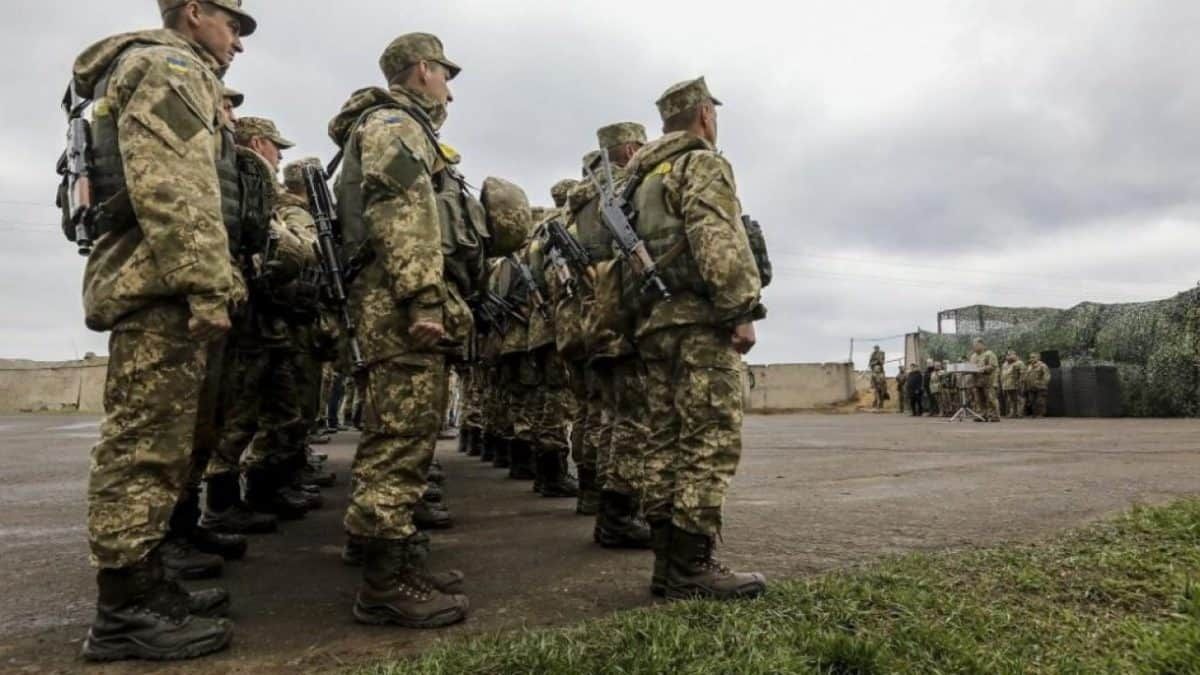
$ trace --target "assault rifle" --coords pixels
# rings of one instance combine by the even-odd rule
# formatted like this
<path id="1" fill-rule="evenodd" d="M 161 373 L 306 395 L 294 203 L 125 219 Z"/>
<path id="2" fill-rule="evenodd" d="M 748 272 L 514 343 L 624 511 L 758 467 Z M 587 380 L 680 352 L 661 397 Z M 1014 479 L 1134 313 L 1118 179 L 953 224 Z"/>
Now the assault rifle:
<path id="1" fill-rule="evenodd" d="M 567 297 L 574 298 L 578 278 L 587 276 L 591 262 L 590 257 L 586 250 L 569 232 L 559 220 L 551 220 L 547 228 L 548 254 Z"/>
<path id="2" fill-rule="evenodd" d="M 524 263 L 514 254 L 510 258 L 511 262 L 515 265 L 522 279 L 527 286 L 535 308 L 545 318 L 549 317 L 547 302 L 529 267 Z"/>
<path id="3" fill-rule="evenodd" d="M 617 194 L 610 164 L 606 153 L 601 151 L 606 182 L 602 185 L 590 168 L 585 168 L 586 175 L 600 193 L 600 206 L 599 210 L 602 222 L 613 238 L 622 256 L 628 261 L 641 282 L 643 293 L 655 292 L 664 299 L 669 299 L 671 294 L 657 271 L 656 264 L 643 242 L 638 236 L 632 224 L 629 212 L 633 194 L 637 187 L 637 181 L 629 181 L 621 195 Z"/>
<path id="4" fill-rule="evenodd" d="M 91 179 L 92 165 L 92 134 L 90 122 L 82 115 L 91 101 L 79 97 L 73 80 L 65 94 L 61 105 L 68 119 L 67 146 L 57 165 L 57 173 L 64 178 L 65 195 L 60 193 L 60 200 L 65 199 L 67 210 L 64 232 L 68 239 L 76 244 L 81 256 L 89 256 L 96 235 L 95 224 L 98 208 L 94 205 Z"/>
<path id="5" fill-rule="evenodd" d="M 350 315 L 342 270 L 335 241 L 334 226 L 336 215 L 333 198 L 326 181 L 326 174 L 321 167 L 307 163 L 302 169 L 309 205 L 316 225 L 318 240 L 314 247 L 318 256 L 329 296 L 338 312 L 340 322 L 346 333 L 355 372 L 362 372 L 366 365 L 357 337 L 355 326 Z"/>

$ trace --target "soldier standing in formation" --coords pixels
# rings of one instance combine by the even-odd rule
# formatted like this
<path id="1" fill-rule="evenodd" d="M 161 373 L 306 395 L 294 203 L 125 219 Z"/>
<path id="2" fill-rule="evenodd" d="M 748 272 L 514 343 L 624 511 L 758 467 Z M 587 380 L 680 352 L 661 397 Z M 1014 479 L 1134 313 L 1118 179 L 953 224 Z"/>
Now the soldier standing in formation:
<path id="1" fill-rule="evenodd" d="M 878 410 L 882 410 L 887 396 L 887 379 L 883 371 L 883 366 L 877 364 L 872 366 L 871 381 L 874 398 L 873 403 L 873 409 Z"/>
<path id="2" fill-rule="evenodd" d="M 980 338 L 976 338 L 973 342 L 973 351 L 969 358 L 970 363 L 978 367 L 978 372 L 974 374 L 972 379 L 974 394 L 975 411 L 981 415 L 987 422 L 1000 422 L 1000 417 L 997 396 L 997 389 L 999 382 L 999 363 L 995 353 L 988 349 L 984 341 Z"/>
<path id="3" fill-rule="evenodd" d="M 1024 399 L 1023 392 L 1026 367 L 1024 363 L 1020 361 L 1015 351 L 1009 350 L 1001 369 L 1000 384 L 1003 409 L 1008 418 L 1023 418 Z"/>
<path id="4" fill-rule="evenodd" d="M 1046 416 L 1047 404 L 1047 394 L 1052 375 L 1050 369 L 1041 359 L 1040 354 L 1035 352 L 1030 354 L 1028 367 L 1024 375 L 1024 386 L 1031 417 L 1036 418 L 1042 418 Z"/>

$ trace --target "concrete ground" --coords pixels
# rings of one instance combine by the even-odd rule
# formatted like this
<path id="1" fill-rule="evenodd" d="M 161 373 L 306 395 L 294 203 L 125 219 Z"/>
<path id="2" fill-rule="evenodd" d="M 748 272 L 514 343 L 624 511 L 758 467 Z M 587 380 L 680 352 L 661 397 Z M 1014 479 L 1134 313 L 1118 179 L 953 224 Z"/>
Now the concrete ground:
<path id="1" fill-rule="evenodd" d="M 907 551 L 976 546 L 1037 539 L 1140 503 L 1154 503 L 1200 492 L 1200 423 L 1189 420 L 1051 420 L 962 425 L 892 414 L 755 416 L 747 419 L 744 462 L 729 499 L 723 559 L 737 568 L 762 570 L 774 578 L 794 577 Z M 654 602 L 645 589 L 651 559 L 647 552 L 606 552 L 590 544 L 590 521 L 574 515 L 570 500 L 544 500 L 530 493 L 528 484 L 504 480 L 498 471 L 456 454 L 447 442 L 439 453 L 449 475 L 448 492 L 459 526 L 435 535 L 433 564 L 465 570 L 474 613 L 465 625 L 442 631 L 426 632 L 357 626 L 349 615 L 358 572 L 340 564 L 341 523 L 353 437 L 344 433 L 327 450 L 341 482 L 327 493 L 327 507 L 277 534 L 254 538 L 248 560 L 228 565 L 224 583 L 234 594 L 238 635 L 231 651 L 207 660 L 175 665 L 131 664 L 87 669 L 96 672 L 262 672 L 330 669 L 394 653 L 409 653 L 440 641 L 520 627 L 560 625 Z M 85 560 L 84 499 L 89 447 L 98 432 L 94 417 L 0 416 L 0 672 L 57 672 L 83 668 L 76 656 L 93 608 L 93 578 Z"/>

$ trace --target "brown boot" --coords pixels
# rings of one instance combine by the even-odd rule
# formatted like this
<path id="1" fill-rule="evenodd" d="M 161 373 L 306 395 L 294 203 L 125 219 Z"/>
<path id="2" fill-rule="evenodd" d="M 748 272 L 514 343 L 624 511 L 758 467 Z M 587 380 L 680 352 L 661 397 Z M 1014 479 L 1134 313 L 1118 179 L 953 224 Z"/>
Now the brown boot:
<path id="1" fill-rule="evenodd" d="M 732 600 L 758 597 L 767 591 L 765 577 L 758 573 L 735 573 L 721 565 L 713 556 L 715 544 L 713 536 L 691 533 L 671 525 L 669 549 L 669 566 L 667 578 L 666 597 L 670 599 L 705 598 L 720 600 Z"/>
<path id="2" fill-rule="evenodd" d="M 437 590 L 414 565 L 408 540 L 366 539 L 363 583 L 357 595 L 353 611 L 356 621 L 373 625 L 397 625 L 410 628 L 435 628 L 447 626 L 465 620 L 469 607 L 466 596 L 445 594 Z"/>

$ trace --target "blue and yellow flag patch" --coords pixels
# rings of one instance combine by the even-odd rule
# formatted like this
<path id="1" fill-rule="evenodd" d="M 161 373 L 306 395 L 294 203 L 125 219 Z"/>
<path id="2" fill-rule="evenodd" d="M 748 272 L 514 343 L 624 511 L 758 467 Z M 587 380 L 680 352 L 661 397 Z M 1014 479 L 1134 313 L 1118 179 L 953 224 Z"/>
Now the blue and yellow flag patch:
<path id="1" fill-rule="evenodd" d="M 189 65 L 185 59 L 173 56 L 168 56 L 166 60 L 169 68 L 176 73 L 185 74 L 189 72 Z"/>

